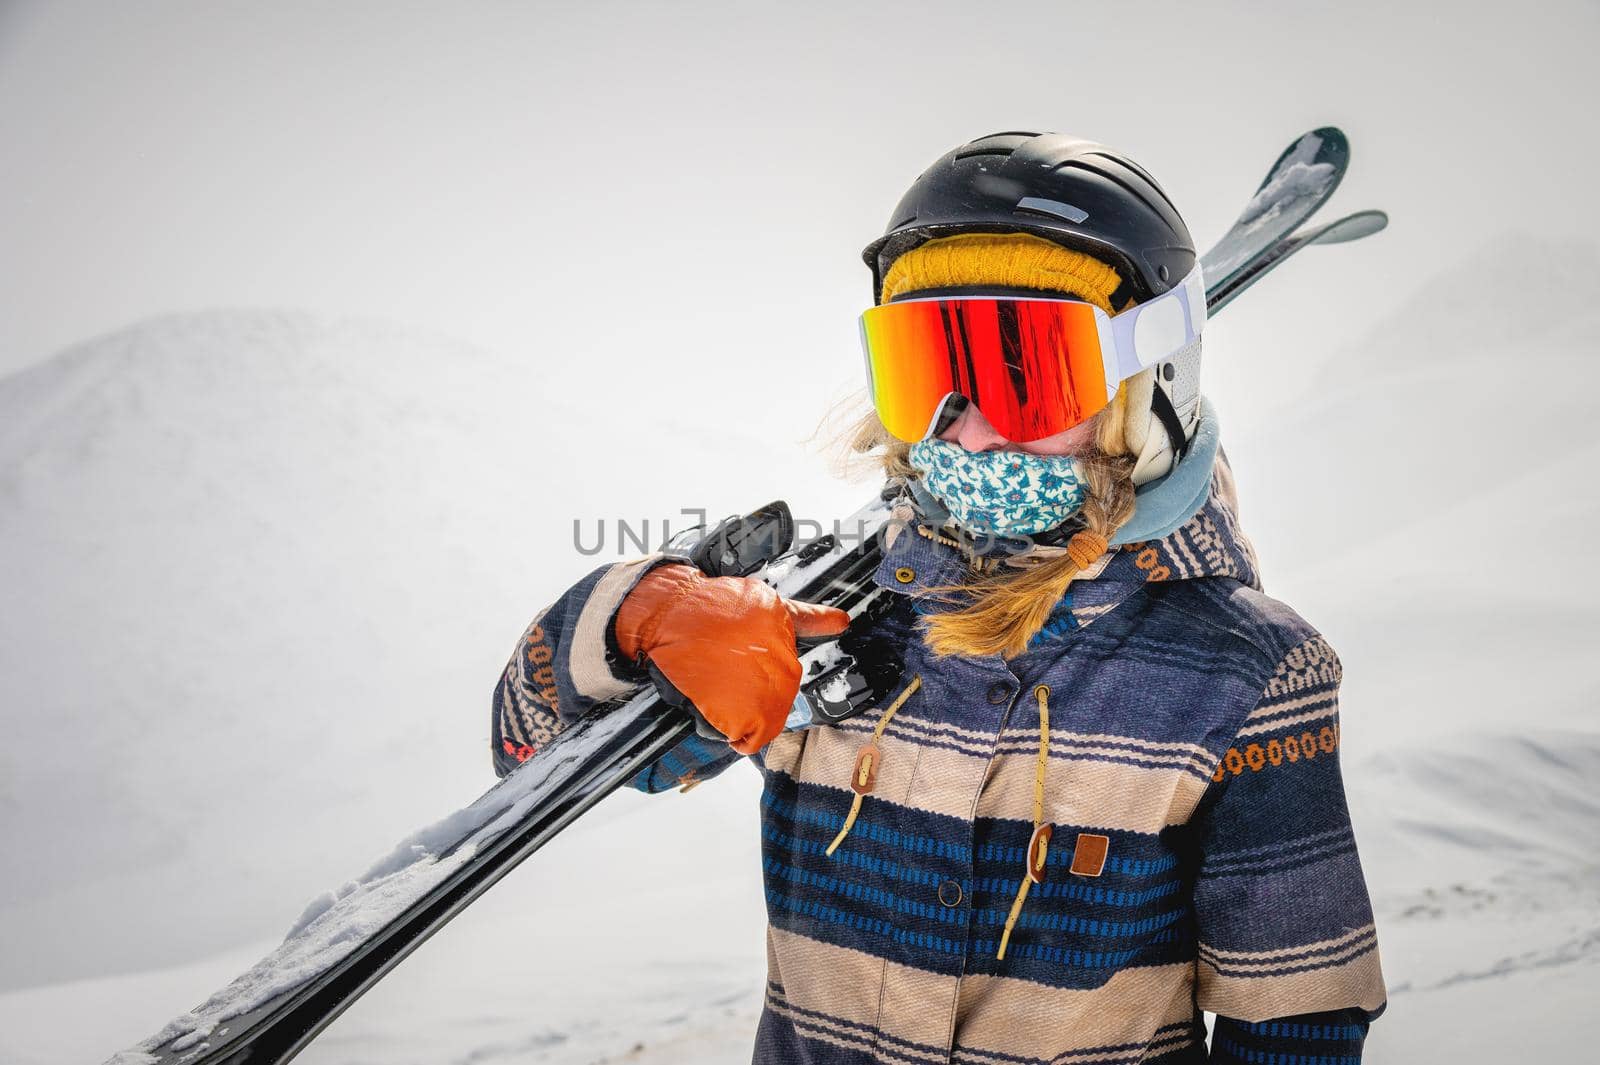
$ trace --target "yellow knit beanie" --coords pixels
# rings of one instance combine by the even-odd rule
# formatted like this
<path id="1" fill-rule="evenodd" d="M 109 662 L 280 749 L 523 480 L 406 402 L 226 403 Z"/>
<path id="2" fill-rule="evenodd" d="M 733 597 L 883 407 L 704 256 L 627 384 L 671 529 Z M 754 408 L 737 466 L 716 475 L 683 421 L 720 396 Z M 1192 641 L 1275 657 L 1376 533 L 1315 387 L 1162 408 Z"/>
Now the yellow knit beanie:
<path id="1" fill-rule="evenodd" d="M 935 239 L 914 247 L 894 260 L 883 277 L 880 298 L 883 303 L 908 293 L 961 286 L 986 286 L 1032 289 L 1058 296 L 1064 295 L 1090 302 L 1112 314 L 1110 298 L 1123 281 L 1115 268 L 1091 256 L 1028 233 L 967 233 Z"/>

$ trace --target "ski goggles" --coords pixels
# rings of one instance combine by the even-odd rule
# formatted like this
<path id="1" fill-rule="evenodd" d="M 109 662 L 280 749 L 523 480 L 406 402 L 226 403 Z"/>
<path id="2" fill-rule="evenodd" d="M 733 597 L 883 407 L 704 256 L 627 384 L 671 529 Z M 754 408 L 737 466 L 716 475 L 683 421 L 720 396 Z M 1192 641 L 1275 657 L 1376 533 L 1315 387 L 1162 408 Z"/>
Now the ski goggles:
<path id="1" fill-rule="evenodd" d="M 1034 441 L 1065 431 L 1093 416 L 1110 402 L 1121 382 L 1172 357 L 1199 338 L 1206 319 L 1205 288 L 1198 263 L 1179 285 L 1114 317 L 1090 303 L 1074 300 L 1015 298 L 922 298 L 882 304 L 863 312 L 860 322 L 871 398 L 886 429 L 901 440 L 915 443 L 932 433 L 949 398 L 958 394 L 977 407 L 999 433 L 1014 442 Z"/>

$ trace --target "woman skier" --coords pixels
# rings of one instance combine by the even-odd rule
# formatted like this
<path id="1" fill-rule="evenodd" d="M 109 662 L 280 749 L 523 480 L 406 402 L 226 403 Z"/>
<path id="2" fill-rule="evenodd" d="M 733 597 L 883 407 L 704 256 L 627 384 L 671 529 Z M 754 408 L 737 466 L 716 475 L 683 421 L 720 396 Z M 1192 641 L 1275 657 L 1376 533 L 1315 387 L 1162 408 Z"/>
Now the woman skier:
<path id="1" fill-rule="evenodd" d="M 1348 816 L 1338 764 L 1340 659 L 1314 627 L 1263 591 L 1210 404 L 1198 390 L 1203 295 L 1192 238 L 1170 201 L 1145 170 L 1117 151 L 1060 134 L 1000 133 L 949 151 L 917 179 L 867 253 L 877 305 L 862 318 L 874 410 L 855 431 L 853 448 L 881 460 L 895 516 L 875 580 L 903 605 L 904 683 L 885 705 L 839 724 L 781 733 L 800 680 L 795 637 L 835 635 L 848 621 L 839 610 L 787 601 L 755 578 L 713 578 L 667 553 L 602 567 L 566 593 L 531 624 L 496 690 L 492 744 L 502 775 L 590 708 L 647 684 L 653 665 L 727 741 L 692 737 L 634 783 L 649 791 L 697 782 L 750 754 L 759 762 L 769 973 L 755 1062 L 1005 1065 L 1236 1062 L 1355 1062 L 1385 998 L 1371 910 Z M 1202 1010 L 1217 1014 L 1208 1056 Z"/>

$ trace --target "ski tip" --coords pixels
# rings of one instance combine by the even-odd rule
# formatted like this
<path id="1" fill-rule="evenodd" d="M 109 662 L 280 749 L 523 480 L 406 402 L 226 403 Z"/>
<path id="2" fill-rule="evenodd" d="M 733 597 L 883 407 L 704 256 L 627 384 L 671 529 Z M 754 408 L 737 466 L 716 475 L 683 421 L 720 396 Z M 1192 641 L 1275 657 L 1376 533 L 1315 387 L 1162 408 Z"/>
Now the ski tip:
<path id="1" fill-rule="evenodd" d="M 1349 153 L 1349 140 L 1344 131 L 1338 126 L 1321 126 L 1301 134 L 1282 154 L 1280 160 L 1290 158 L 1298 153 L 1305 158 L 1313 157 L 1318 161 L 1347 160 Z"/>
<path id="2" fill-rule="evenodd" d="M 1386 228 L 1389 220 L 1386 212 L 1379 210 L 1364 210 L 1347 216 L 1329 224 L 1313 239 L 1316 244 L 1332 244 L 1352 241 L 1378 233 Z"/>
<path id="3" fill-rule="evenodd" d="M 1330 163 L 1341 169 L 1349 165 L 1350 145 L 1348 137 L 1339 126 L 1322 126 L 1302 136 L 1302 140 L 1316 137 L 1317 145 L 1314 152 L 1315 161 L 1321 163 Z"/>

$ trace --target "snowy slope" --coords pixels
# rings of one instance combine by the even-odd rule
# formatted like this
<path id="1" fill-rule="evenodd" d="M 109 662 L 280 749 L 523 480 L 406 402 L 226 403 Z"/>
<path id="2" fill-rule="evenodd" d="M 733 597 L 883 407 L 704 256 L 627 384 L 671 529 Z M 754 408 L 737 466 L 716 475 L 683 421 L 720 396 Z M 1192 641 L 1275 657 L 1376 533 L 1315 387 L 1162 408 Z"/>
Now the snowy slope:
<path id="1" fill-rule="evenodd" d="M 481 790 L 485 694 L 526 614 L 591 564 L 570 551 L 570 528 L 540 524 L 541 501 L 599 506 L 619 484 L 662 514 L 719 483 L 702 469 L 683 470 L 671 495 L 658 476 L 633 477 L 626 445 L 530 461 L 527 370 L 417 337 L 374 339 L 370 329 L 281 316 L 222 315 L 158 322 L 53 363 L 55 378 L 0 381 L 0 414 L 47 409 L 26 426 L 0 416 L 0 564 L 26 594 L 31 625 L 8 612 L 2 660 L 8 726 L 26 738 L 0 755 L 32 776 L 4 798 L 9 845 L 61 849 L 33 819 L 82 832 L 75 867 L 47 890 L 6 880 L 5 937 L 73 959 L 40 979 L 81 977 L 149 963 L 182 967 L 0 994 L 0 1061 L 92 1060 L 141 1038 L 254 958 L 236 936 L 269 945 L 313 894 L 357 872 L 395 840 Z M 1574 1060 L 1580 1012 L 1600 991 L 1600 734 L 1597 685 L 1584 668 L 1600 638 L 1590 551 L 1597 506 L 1584 423 L 1595 370 L 1600 259 L 1593 250 L 1510 241 L 1447 269 L 1300 395 L 1217 396 L 1249 530 L 1262 554 L 1267 587 L 1326 631 L 1344 661 L 1345 770 L 1392 996 L 1368 1048 L 1372 1062 Z M 365 998 L 303 1056 L 310 1063 L 746 1061 L 758 1003 L 761 956 L 754 774 L 737 774 L 683 796 L 620 796 L 506 881 Z M 720 455 L 748 486 L 775 464 L 785 489 L 843 511 L 862 490 L 824 485 L 819 467 L 791 444 L 806 422 L 776 441 L 692 436 L 697 455 Z M 1555 309 L 1534 325 L 1508 311 L 1462 324 L 1506 261 L 1560 264 L 1543 282 Z M 70 938 L 84 899 L 97 906 L 104 967 Z M 273 799 L 226 789 L 205 735 Z M 541 402 L 541 417 L 581 442 L 585 415 Z M 64 785 L 48 763 L 76 727 L 71 765 L 93 769 Z M 100 1025 L 60 1021 L 83 1002 L 112 1004 Z M 203 891 L 179 887 L 212 859 L 227 866 Z M 1211 350 L 1207 355 L 1267 365 L 1285 353 Z M 216 395 L 240 404 L 233 420 L 205 410 Z M 195 922 L 166 919 L 178 890 Z M 222 358 L 257 365 L 246 374 L 215 372 Z M 1525 389 L 1504 386 L 1508 350 Z M 704 501 L 729 507 L 755 503 L 736 494 Z M 99 825 L 99 795 L 118 812 Z M 670 429 L 641 405 L 650 432 Z"/>
<path id="2" fill-rule="evenodd" d="M 612 556 L 585 558 L 572 546 L 575 517 L 591 546 L 597 521 L 678 518 L 679 507 L 750 508 L 781 492 L 796 467 L 845 503 L 862 489 L 832 488 L 793 443 L 811 421 L 768 423 L 773 441 L 738 428 L 687 432 L 621 381 L 601 409 L 580 409 L 543 394 L 535 358 L 522 365 L 396 328 L 286 314 L 221 311 L 145 322 L 0 382 L 0 579 L 9 608 L 0 614 L 0 684 L 7 743 L 0 747 L 0 848 L 30 860 L 0 880 L 0 987 L 172 964 L 280 933 L 294 906 L 350 874 L 387 841 L 469 799 L 488 784 L 487 705 L 495 677 L 527 619 L 571 580 Z M 676 441 L 671 456 L 651 446 L 666 432 Z"/>

